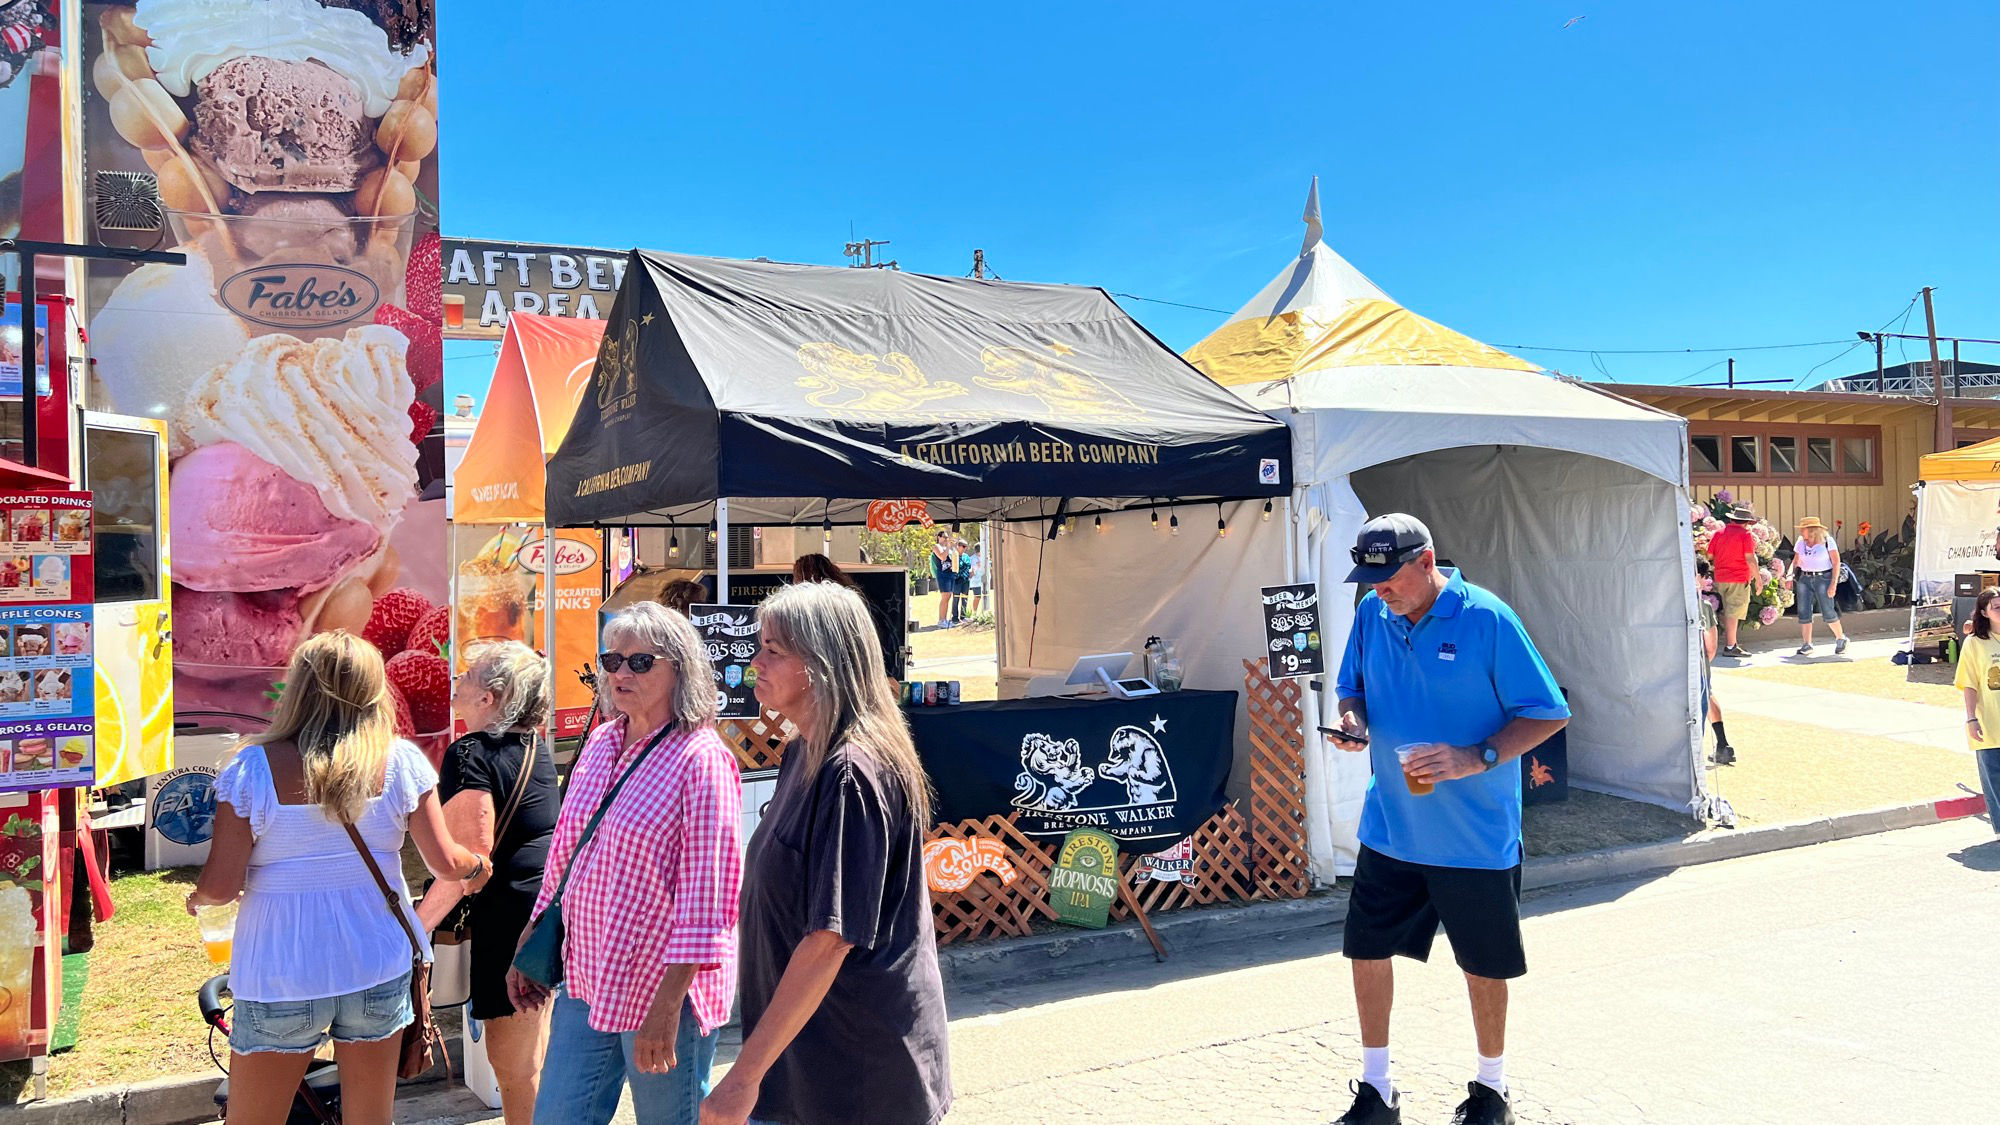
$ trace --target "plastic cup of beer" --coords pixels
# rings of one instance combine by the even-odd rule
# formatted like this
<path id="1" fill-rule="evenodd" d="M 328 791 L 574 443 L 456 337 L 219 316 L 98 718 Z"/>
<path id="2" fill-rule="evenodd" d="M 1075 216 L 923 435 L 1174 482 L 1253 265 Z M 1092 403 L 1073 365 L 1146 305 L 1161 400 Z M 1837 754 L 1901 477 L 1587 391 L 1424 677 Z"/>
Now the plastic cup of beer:
<path id="1" fill-rule="evenodd" d="M 1395 751 L 1398 761 L 1402 768 L 1404 779 L 1409 793 L 1414 796 L 1427 795 L 1434 791 L 1434 783 L 1421 781 L 1411 774 L 1409 762 L 1413 755 L 1430 747 L 1432 743 L 1409 743 L 1397 747 Z"/>
<path id="2" fill-rule="evenodd" d="M 463 327 L 466 301 L 465 296 L 458 294 L 446 294 L 443 298 L 444 327 L 451 329 L 459 329 Z"/>
<path id="3" fill-rule="evenodd" d="M 222 965 L 230 962 L 237 916 L 237 907 L 234 902 L 222 905 L 198 907 L 196 911 L 196 920 L 208 958 L 214 964 Z"/>

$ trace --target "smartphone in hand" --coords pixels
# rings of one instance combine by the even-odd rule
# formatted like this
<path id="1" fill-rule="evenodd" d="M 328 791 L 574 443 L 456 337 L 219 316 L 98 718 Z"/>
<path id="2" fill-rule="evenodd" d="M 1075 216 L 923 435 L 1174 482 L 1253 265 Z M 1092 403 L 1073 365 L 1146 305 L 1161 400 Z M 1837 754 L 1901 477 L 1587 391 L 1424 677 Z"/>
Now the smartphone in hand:
<path id="1" fill-rule="evenodd" d="M 1319 726 L 1318 731 L 1326 736 L 1344 744 L 1355 747 L 1364 747 L 1368 745 L 1368 740 L 1365 736 L 1357 735 L 1338 728 Z"/>

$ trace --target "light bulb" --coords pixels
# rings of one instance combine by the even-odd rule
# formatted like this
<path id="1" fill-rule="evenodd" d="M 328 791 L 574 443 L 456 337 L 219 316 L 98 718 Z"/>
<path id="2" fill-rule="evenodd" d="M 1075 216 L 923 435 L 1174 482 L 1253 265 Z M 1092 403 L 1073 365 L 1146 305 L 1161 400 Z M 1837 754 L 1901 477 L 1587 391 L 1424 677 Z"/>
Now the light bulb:
<path id="1" fill-rule="evenodd" d="M 714 546 L 718 541 L 718 527 L 716 521 L 711 520 L 706 533 L 706 540 L 709 545 Z"/>
<path id="2" fill-rule="evenodd" d="M 1094 529 L 1099 534 L 1104 534 L 1105 528 L 1101 515 L 1094 516 Z"/>
<path id="3" fill-rule="evenodd" d="M 1261 518 L 1262 522 L 1269 522 L 1273 511 L 1273 501 L 1267 500 L 1263 506 Z"/>
<path id="4" fill-rule="evenodd" d="M 1170 531 L 1172 535 L 1177 536 L 1180 534 L 1180 526 L 1177 514 L 1170 515 Z"/>
<path id="5" fill-rule="evenodd" d="M 1223 519 L 1219 518 L 1217 522 L 1217 532 L 1219 538 L 1227 538 L 1228 530 L 1226 523 Z"/>
<path id="6" fill-rule="evenodd" d="M 1157 512 L 1158 511 L 1154 510 L 1151 513 L 1151 526 L 1153 530 L 1157 531 L 1159 527 L 1159 522 Z"/>
<path id="7" fill-rule="evenodd" d="M 670 558 L 679 558 L 681 554 L 681 548 L 676 535 L 671 538 L 668 553 Z"/>

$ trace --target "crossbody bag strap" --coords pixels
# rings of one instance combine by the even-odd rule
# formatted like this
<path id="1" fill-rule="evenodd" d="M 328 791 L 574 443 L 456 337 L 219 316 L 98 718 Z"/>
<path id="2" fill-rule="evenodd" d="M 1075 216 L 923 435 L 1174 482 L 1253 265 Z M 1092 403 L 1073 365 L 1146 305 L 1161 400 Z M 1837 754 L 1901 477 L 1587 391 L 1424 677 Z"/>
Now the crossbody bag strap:
<path id="1" fill-rule="evenodd" d="M 539 749 L 539 740 L 531 737 L 524 741 L 523 760 L 508 802 L 496 826 L 494 834 L 494 848 L 498 848 L 523 799 L 530 775 L 534 767 Z"/>
<path id="2" fill-rule="evenodd" d="M 422 946 L 400 903 L 400 898 L 391 887 L 355 825 L 349 821 L 343 820 L 342 825 L 367 867 L 382 894 L 385 905 L 403 930 L 411 946 L 414 958 L 422 959 Z"/>
<path id="3" fill-rule="evenodd" d="M 644 760 L 675 727 L 670 723 L 644 747 L 610 789 L 581 833 L 566 863 L 556 891 L 544 912 L 559 903 L 569 880 L 578 866 L 577 862 L 601 822 L 625 784 Z"/>

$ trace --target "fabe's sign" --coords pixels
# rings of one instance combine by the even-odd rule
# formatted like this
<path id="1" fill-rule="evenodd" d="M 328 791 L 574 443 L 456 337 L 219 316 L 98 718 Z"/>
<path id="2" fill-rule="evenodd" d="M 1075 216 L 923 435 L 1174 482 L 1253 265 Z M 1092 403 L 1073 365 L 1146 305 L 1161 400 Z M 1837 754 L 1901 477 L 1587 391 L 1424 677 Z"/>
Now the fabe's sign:
<path id="1" fill-rule="evenodd" d="M 1102 928 L 1107 924 L 1110 905 L 1118 893 L 1118 843 L 1113 837 L 1095 829 L 1076 829 L 1065 837 L 1050 877 L 1049 896 L 1059 921 L 1086 928 Z"/>

